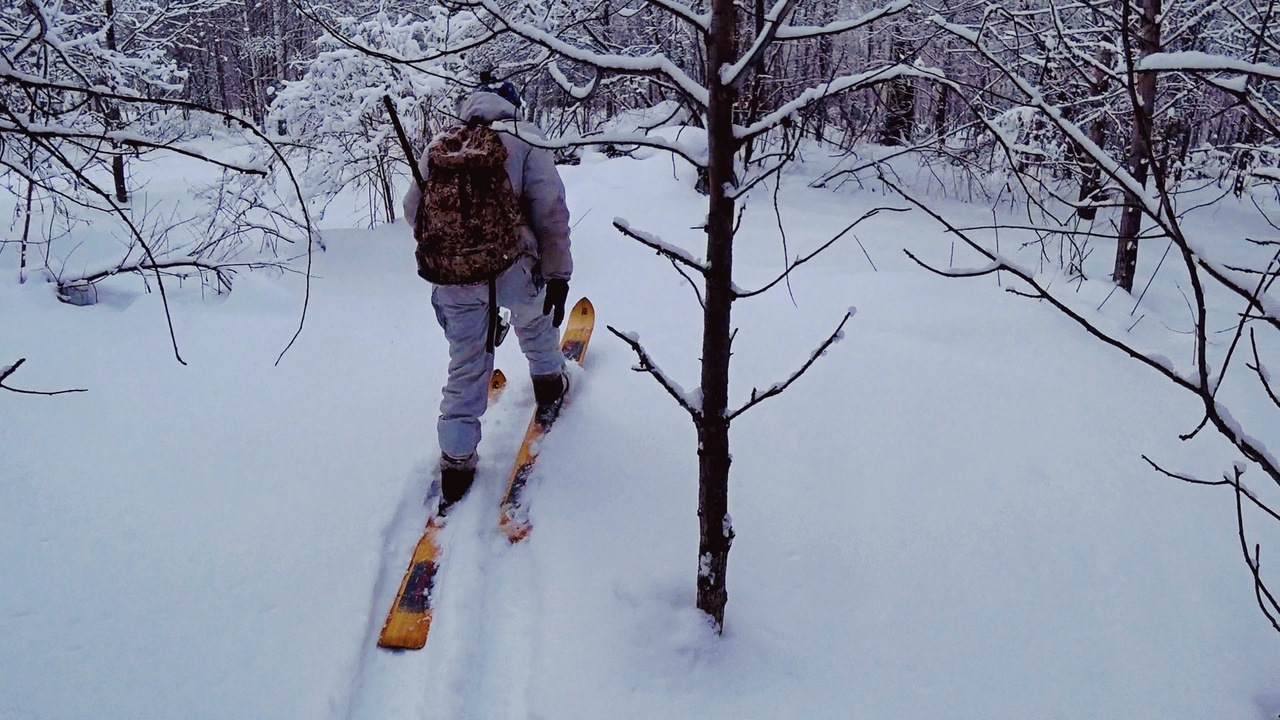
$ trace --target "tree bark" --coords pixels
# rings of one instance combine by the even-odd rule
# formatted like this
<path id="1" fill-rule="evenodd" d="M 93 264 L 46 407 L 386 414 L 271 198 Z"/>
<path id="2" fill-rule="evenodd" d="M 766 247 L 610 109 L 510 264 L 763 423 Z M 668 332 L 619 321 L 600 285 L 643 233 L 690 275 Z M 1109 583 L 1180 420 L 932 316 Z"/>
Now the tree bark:
<path id="1" fill-rule="evenodd" d="M 1156 91 L 1157 74 L 1153 72 L 1135 72 L 1134 76 L 1132 129 L 1130 144 L 1129 171 L 1140 186 L 1145 186 L 1151 163 L 1151 139 L 1153 135 L 1153 114 Z M 1126 203 L 1121 219 L 1113 279 L 1124 291 L 1131 292 L 1134 284 L 1138 251 L 1138 237 L 1143 213 L 1140 200 L 1131 192 L 1126 192 Z M 1138 19 L 1137 41 L 1138 51 L 1135 64 L 1148 55 L 1159 51 L 1160 45 L 1159 19 L 1162 0 L 1139 0 L 1143 5 L 1143 11 Z M 1127 17 L 1131 0 L 1124 0 Z M 1127 22 L 1121 31 L 1129 33 Z"/>
<path id="2" fill-rule="evenodd" d="M 736 183 L 735 162 L 737 143 L 732 130 L 732 113 L 737 90 L 721 81 L 719 69 L 735 61 L 737 13 L 733 0 L 711 0 L 711 37 L 707 60 L 709 169 L 709 207 L 706 230 L 708 239 L 701 384 L 703 396 L 702 412 L 697 424 L 699 444 L 699 503 L 700 537 L 697 606 L 711 618 L 718 632 L 722 631 L 727 600 L 726 569 L 733 533 L 727 507 L 729 467 L 728 377 L 731 339 L 732 275 L 734 199 L 730 193 Z"/>
<path id="3" fill-rule="evenodd" d="M 911 78 L 900 77 L 889 82 L 886 100 L 886 113 L 881 135 L 881 141 L 884 145 L 893 146 L 907 145 L 910 141 L 914 124 L 916 88 Z M 906 40 L 895 37 L 892 46 L 892 54 L 895 60 L 901 62 L 905 60 L 910 48 Z"/>
<path id="4" fill-rule="evenodd" d="M 28 249 L 31 225 L 31 216 L 33 205 L 33 198 L 35 187 L 35 181 L 29 180 L 26 194 L 23 218 L 23 229 L 20 243 L 19 284 L 24 284 L 26 279 L 26 270 L 28 263 Z"/>
<path id="5" fill-rule="evenodd" d="M 765 64 L 763 60 L 751 70 L 752 75 L 748 99 L 748 106 L 743 124 L 749 124 L 755 121 L 760 116 L 763 87 L 763 79 Z M 765 24 L 765 0 L 754 0 L 754 29 L 757 36 L 762 32 Z M 754 152 L 754 140 L 748 140 L 743 147 L 744 159 L 744 165 L 750 165 Z"/>
<path id="6" fill-rule="evenodd" d="M 1083 205 L 1101 188 L 1101 167 L 1095 162 L 1089 162 L 1085 171 L 1086 175 L 1082 182 L 1078 198 L 1081 204 L 1077 209 L 1077 214 L 1082 220 L 1091 221 L 1096 217 L 1096 208 Z M 1105 105 L 1099 101 L 1097 105 L 1098 114 L 1091 123 L 1090 132 L 1090 139 L 1097 147 L 1103 147 L 1106 141 L 1106 122 Z M 1109 75 L 1099 68 L 1089 89 L 1094 98 L 1100 98 L 1109 86 Z M 1099 66 L 1110 67 L 1114 59 L 1112 51 L 1104 44 L 1098 51 Z"/>
<path id="7" fill-rule="evenodd" d="M 124 157 L 119 151 L 119 146 L 113 142 L 112 170 L 116 200 L 121 203 L 128 202 L 128 192 L 126 180 Z M 105 0 L 104 10 L 106 18 L 106 34 L 105 38 L 107 49 L 113 53 L 117 51 L 117 45 L 115 29 L 115 12 L 113 0 Z M 121 117 L 119 109 L 113 101 L 106 101 L 104 113 L 108 130 L 113 131 L 120 129 Z"/>

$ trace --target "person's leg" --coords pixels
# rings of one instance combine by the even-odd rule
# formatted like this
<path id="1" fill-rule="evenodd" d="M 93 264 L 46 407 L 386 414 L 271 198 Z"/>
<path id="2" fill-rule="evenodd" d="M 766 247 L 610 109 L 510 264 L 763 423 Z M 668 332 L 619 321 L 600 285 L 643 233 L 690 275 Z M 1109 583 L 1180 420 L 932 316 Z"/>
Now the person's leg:
<path id="1" fill-rule="evenodd" d="M 552 325 L 550 315 L 543 315 L 543 302 L 541 289 L 534 286 L 532 275 L 533 259 L 525 256 L 498 278 L 497 291 L 500 305 L 509 309 L 512 315 L 512 326 L 529 366 L 540 405 L 552 384 L 556 386 L 556 399 L 563 390 L 564 358 L 559 346 L 559 330 Z"/>
<path id="2" fill-rule="evenodd" d="M 460 498 L 470 486 L 478 459 L 476 450 L 481 438 L 480 417 L 486 409 L 488 385 L 493 365 L 493 357 L 486 349 L 486 335 L 488 328 L 488 285 L 438 286 L 432 292 L 432 304 L 449 345 L 450 358 L 447 383 L 443 389 L 437 428 L 442 458 L 442 493 L 445 501 L 450 504 Z"/>

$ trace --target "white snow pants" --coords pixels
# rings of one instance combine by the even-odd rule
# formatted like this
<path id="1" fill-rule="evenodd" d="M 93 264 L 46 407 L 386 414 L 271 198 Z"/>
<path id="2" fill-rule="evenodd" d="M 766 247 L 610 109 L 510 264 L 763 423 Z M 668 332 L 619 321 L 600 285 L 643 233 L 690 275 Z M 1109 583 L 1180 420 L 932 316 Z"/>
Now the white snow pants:
<path id="1" fill-rule="evenodd" d="M 489 324 L 489 286 L 486 282 L 461 286 L 433 286 L 432 303 L 438 321 L 450 345 L 448 380 L 443 390 L 438 427 L 439 444 L 443 454 L 456 458 L 470 458 L 470 465 L 475 463 L 474 453 L 481 439 L 480 417 L 486 409 L 489 380 L 493 369 L 493 356 L 485 350 Z M 534 259 L 526 255 L 496 278 L 496 295 L 498 306 L 510 309 L 512 329 L 528 362 L 531 375 L 555 374 L 564 368 L 564 359 L 559 348 L 558 331 L 551 325 L 551 316 L 543 314 L 542 288 L 535 286 L 533 278 Z"/>

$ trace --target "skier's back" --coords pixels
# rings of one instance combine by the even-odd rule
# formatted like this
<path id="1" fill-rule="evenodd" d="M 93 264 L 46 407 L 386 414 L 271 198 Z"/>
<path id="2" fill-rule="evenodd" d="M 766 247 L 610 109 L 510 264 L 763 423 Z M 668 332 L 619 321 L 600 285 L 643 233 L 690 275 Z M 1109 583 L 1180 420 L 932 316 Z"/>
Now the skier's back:
<path id="1" fill-rule="evenodd" d="M 561 323 L 573 265 L 570 251 L 569 218 L 563 185 L 550 151 L 534 146 L 519 137 L 542 137 L 534 125 L 515 121 L 519 98 L 509 83 L 485 88 L 465 99 L 458 112 L 462 121 L 473 125 L 502 123 L 500 135 L 506 154 L 507 177 L 519 208 L 515 262 L 490 280 L 463 284 L 433 283 L 432 305 L 450 346 L 450 362 L 437 427 L 441 452 L 442 504 L 448 506 L 463 496 L 473 481 L 478 458 L 476 451 L 481 435 L 479 418 L 486 408 L 488 382 L 493 369 L 493 324 L 497 305 L 511 310 L 511 324 L 529 364 L 536 401 L 541 406 L 558 404 L 568 384 L 556 329 Z M 429 219 L 432 203 L 441 201 L 412 187 L 404 200 L 405 217 L 411 224 Z M 419 162 L 430 189 L 431 151 Z"/>

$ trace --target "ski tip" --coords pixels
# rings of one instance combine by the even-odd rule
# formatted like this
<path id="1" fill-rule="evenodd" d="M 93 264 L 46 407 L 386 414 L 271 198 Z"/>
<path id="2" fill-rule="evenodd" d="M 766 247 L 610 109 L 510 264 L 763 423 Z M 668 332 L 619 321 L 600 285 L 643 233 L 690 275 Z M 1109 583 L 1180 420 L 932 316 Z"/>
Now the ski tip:
<path id="1" fill-rule="evenodd" d="M 575 304 L 571 311 L 571 315 L 576 316 L 581 316 L 585 317 L 590 316 L 594 317 L 594 308 L 589 298 L 583 297 Z"/>
<path id="2" fill-rule="evenodd" d="M 421 614 L 398 614 L 393 606 L 392 614 L 388 618 L 384 625 L 377 643 L 378 647 L 388 650 L 397 651 L 419 650 L 424 647 L 430 627 L 431 617 L 429 613 Z"/>
<path id="3" fill-rule="evenodd" d="M 501 390 L 507 383 L 507 378 L 501 369 L 494 369 L 492 373 L 489 385 L 490 391 Z"/>
<path id="4" fill-rule="evenodd" d="M 512 524 L 503 529 L 503 531 L 509 543 L 513 545 L 519 543 L 529 536 L 531 530 L 531 526 L 527 524 Z"/>
<path id="5" fill-rule="evenodd" d="M 500 518 L 499 526 L 499 530 L 502 535 L 506 537 L 510 544 L 516 544 L 522 541 L 530 534 L 532 527 L 528 520 L 519 518 L 515 513 L 504 512 Z"/>

